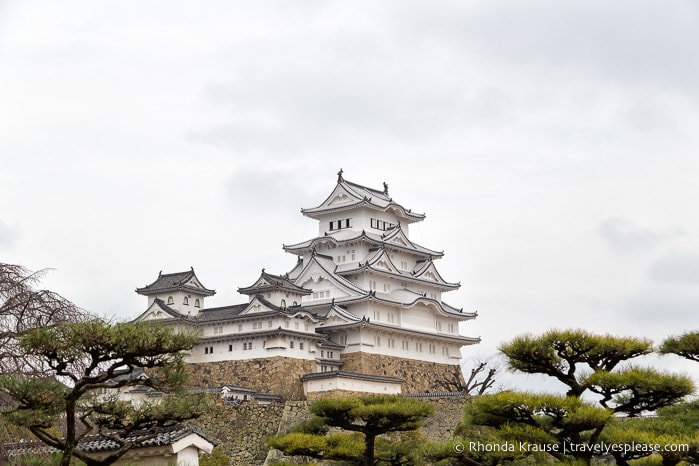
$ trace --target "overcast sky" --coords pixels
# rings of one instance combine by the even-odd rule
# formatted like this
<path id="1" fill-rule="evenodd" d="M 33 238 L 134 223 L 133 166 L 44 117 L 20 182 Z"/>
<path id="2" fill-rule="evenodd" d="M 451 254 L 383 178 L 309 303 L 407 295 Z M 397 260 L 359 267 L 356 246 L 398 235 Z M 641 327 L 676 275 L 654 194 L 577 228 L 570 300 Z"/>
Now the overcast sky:
<path id="1" fill-rule="evenodd" d="M 520 333 L 572 327 L 655 339 L 699 327 L 699 4 L 694 1 L 635 1 L 271 2 L 54 2 L 0 1 L 0 261 L 53 270 L 43 284 L 98 314 L 129 320 L 145 309 L 146 298 L 133 292 L 163 273 L 194 269 L 205 286 L 218 290 L 207 306 L 245 302 L 235 289 L 252 284 L 263 267 L 276 274 L 290 270 L 296 259 L 281 248 L 314 236 L 317 223 L 300 215 L 300 208 L 317 206 L 334 188 L 340 167 L 347 180 L 378 188 L 386 181 L 394 200 L 428 217 L 411 228 L 411 240 L 446 253 L 437 267 L 448 281 L 461 281 L 462 289 L 444 294 L 444 301 L 480 315 L 462 327 L 462 334 L 482 337 L 482 344 L 463 351 L 466 358 L 494 355 L 499 344 Z M 666 365 L 699 374 L 699 367 L 664 358 Z"/>

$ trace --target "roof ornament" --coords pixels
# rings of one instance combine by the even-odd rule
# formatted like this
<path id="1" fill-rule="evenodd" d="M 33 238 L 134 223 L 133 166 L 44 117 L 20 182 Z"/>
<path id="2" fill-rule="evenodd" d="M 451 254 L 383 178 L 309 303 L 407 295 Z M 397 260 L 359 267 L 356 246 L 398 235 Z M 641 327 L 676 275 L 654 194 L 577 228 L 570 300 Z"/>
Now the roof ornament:
<path id="1" fill-rule="evenodd" d="M 334 307 L 335 302 L 335 298 L 333 297 L 331 301 L 331 305 L 333 305 Z"/>
<path id="2" fill-rule="evenodd" d="M 385 182 L 383 182 L 384 192 L 385 195 L 388 195 L 388 184 Z"/>
<path id="3" fill-rule="evenodd" d="M 338 174 L 338 183 L 342 182 L 343 180 L 343 170 L 342 168 L 338 171 L 337 176 Z"/>
<path id="4" fill-rule="evenodd" d="M 314 244 L 311 249 L 311 257 L 315 257 L 316 255 L 316 248 Z"/>
<path id="5" fill-rule="evenodd" d="M 265 272 L 265 268 L 261 268 L 263 269 L 261 271 L 263 275 Z"/>

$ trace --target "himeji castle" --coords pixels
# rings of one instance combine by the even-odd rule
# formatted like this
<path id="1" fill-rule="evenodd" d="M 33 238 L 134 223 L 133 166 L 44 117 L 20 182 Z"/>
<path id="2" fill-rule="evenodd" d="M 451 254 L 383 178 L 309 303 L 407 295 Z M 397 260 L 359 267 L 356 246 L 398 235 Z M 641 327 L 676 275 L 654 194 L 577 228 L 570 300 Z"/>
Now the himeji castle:
<path id="1" fill-rule="evenodd" d="M 159 275 L 154 282 L 135 291 L 148 297 L 148 308 L 136 319 L 140 321 L 158 320 L 199 332 L 202 338 L 187 356 L 193 370 L 193 384 L 200 386 L 244 386 L 262 392 L 294 399 L 312 399 L 329 394 L 438 392 L 448 390 L 442 382 L 460 375 L 461 347 L 479 342 L 478 338 L 464 336 L 459 333 L 459 322 L 475 319 L 476 315 L 446 303 L 442 298 L 443 293 L 459 288 L 460 284 L 444 279 L 435 265 L 444 252 L 427 248 L 410 240 L 410 225 L 424 220 L 426 216 L 406 208 L 393 200 L 385 183 L 380 190 L 347 181 L 340 170 L 335 188 L 319 206 L 301 209 L 302 215 L 318 221 L 318 235 L 310 239 L 282 246 L 286 252 L 297 256 L 296 265 L 286 273 L 273 274 L 263 270 L 251 285 L 239 288 L 237 292 L 248 297 L 245 303 L 207 309 L 204 301 L 216 292 L 203 286 L 193 270 Z"/>

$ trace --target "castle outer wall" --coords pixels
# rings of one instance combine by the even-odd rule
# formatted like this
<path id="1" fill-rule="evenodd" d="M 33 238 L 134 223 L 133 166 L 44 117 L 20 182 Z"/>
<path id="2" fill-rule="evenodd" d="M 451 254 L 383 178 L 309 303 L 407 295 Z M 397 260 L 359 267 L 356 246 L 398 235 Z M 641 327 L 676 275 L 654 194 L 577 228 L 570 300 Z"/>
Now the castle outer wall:
<path id="1" fill-rule="evenodd" d="M 213 362 L 189 364 L 191 372 L 190 384 L 195 387 L 220 387 L 224 385 L 238 386 L 252 389 L 265 394 L 279 395 L 288 400 L 306 400 L 300 376 L 316 371 L 316 361 L 278 357 L 272 358 Z M 341 356 L 344 363 L 342 371 L 399 378 L 405 381 L 401 388 L 402 393 L 444 392 L 453 390 L 442 383 L 447 380 L 452 381 L 456 375 L 463 384 L 463 378 L 459 366 L 406 359 L 390 356 L 362 353 L 352 353 Z"/>

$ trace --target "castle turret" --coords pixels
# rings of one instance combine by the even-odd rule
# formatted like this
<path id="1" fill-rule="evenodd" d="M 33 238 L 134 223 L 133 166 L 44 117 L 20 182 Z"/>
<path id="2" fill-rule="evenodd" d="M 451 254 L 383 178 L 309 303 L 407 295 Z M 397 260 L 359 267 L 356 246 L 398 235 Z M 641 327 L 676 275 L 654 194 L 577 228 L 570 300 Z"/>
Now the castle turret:
<path id="1" fill-rule="evenodd" d="M 152 283 L 141 288 L 135 289 L 137 293 L 148 297 L 148 308 L 152 305 L 157 298 L 165 304 L 165 305 L 183 315 L 188 316 L 196 316 L 200 310 L 204 308 L 204 298 L 208 296 L 212 296 L 217 292 L 204 287 L 196 276 L 192 267 L 189 271 L 184 272 L 164 274 L 160 272 L 157 279 Z"/>

